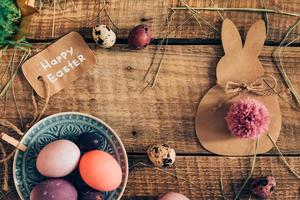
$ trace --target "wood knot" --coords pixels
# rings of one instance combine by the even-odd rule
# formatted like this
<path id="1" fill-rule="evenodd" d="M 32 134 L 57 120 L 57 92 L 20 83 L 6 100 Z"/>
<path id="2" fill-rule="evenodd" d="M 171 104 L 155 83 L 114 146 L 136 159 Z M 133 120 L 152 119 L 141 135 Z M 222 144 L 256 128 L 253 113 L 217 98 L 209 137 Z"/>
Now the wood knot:
<path id="1" fill-rule="evenodd" d="M 137 134 L 137 132 L 136 131 L 132 131 L 131 135 L 132 134 L 134 136 L 138 135 Z"/>
<path id="2" fill-rule="evenodd" d="M 152 20 L 153 18 L 142 17 L 140 20 L 142 22 L 147 22 Z"/>
<path id="3" fill-rule="evenodd" d="M 134 69 L 135 68 L 129 65 L 125 68 L 129 71 L 130 71 Z"/>

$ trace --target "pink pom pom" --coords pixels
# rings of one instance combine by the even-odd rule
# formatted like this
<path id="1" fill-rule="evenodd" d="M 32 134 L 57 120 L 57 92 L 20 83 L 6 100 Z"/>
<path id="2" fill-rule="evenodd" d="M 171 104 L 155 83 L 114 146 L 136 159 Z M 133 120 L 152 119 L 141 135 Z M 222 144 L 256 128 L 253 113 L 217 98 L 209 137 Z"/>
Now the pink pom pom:
<path id="1" fill-rule="evenodd" d="M 247 98 L 248 99 L 240 100 L 232 104 L 226 117 L 227 125 L 232 134 L 237 137 L 254 139 L 258 138 L 260 135 L 268 131 L 268 127 L 270 122 L 269 112 L 267 108 L 260 102 L 254 99 Z"/>

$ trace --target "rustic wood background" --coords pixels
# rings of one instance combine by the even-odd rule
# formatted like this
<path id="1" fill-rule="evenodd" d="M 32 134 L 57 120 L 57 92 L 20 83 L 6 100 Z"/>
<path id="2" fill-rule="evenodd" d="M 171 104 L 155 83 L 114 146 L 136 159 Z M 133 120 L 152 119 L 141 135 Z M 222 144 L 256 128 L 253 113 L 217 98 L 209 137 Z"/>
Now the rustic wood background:
<path id="1" fill-rule="evenodd" d="M 166 142 L 174 147 L 178 155 L 175 166 L 164 170 L 178 177 L 168 175 L 151 167 L 136 167 L 130 172 L 128 185 L 123 199 L 129 200 L 156 199 L 159 195 L 168 191 L 178 191 L 188 196 L 191 200 L 208 199 L 221 199 L 219 180 L 222 176 L 226 195 L 230 200 L 240 187 L 250 170 L 251 164 L 251 157 L 225 157 L 213 155 L 201 146 L 195 134 L 194 119 L 199 102 L 208 89 L 215 84 L 215 66 L 224 53 L 220 41 L 220 34 L 211 27 L 207 22 L 220 30 L 222 20 L 217 12 L 202 11 L 199 17 L 202 27 L 194 19 L 179 27 L 171 36 L 171 44 L 167 48 L 161 71 L 156 87 L 139 93 L 144 86 L 142 79 L 153 58 L 158 42 L 162 37 L 169 8 L 178 5 L 178 0 L 111 0 L 107 6 L 107 11 L 119 29 L 114 28 L 104 13 L 100 13 L 100 20 L 97 16 L 103 5 L 102 0 L 74 0 L 76 11 L 71 0 L 56 4 L 54 17 L 54 5 L 49 1 L 45 1 L 42 9 L 33 18 L 28 37 L 33 46 L 34 54 L 56 39 L 72 30 L 79 31 L 90 44 L 97 57 L 98 63 L 95 67 L 69 87 L 52 97 L 45 116 L 64 111 L 86 112 L 104 120 L 119 133 L 129 155 L 130 165 L 140 162 L 148 162 L 145 152 L 150 144 Z M 280 160 L 274 148 L 270 152 L 259 156 L 253 177 L 274 175 L 278 184 L 276 191 L 270 199 L 281 199 L 293 200 L 300 199 L 300 182 L 288 170 Z M 290 105 L 280 100 L 283 122 L 281 134 L 277 143 L 290 163 L 296 170 L 300 171 L 300 114 L 292 109 Z M 266 72 L 280 80 L 280 87 L 285 88 L 273 57 L 274 52 L 290 26 L 296 22 L 299 18 L 272 14 L 268 14 L 268 36 L 260 57 Z M 239 0 L 189 0 L 189 5 L 197 7 L 242 7 L 263 8 L 262 1 L 266 8 L 296 13 L 300 13 L 300 1 L 294 0 L 247 1 Z M 291 47 L 285 48 L 282 59 L 288 75 L 299 92 L 300 90 L 300 38 L 300 25 L 288 36 L 288 42 L 298 38 Z M 127 47 L 126 40 L 129 30 L 141 22 L 150 23 L 155 40 L 152 45 L 141 51 L 132 50 Z M 32 119 L 31 89 L 21 72 L 16 78 L 14 85 L 18 106 L 26 123 Z M 103 49 L 93 44 L 90 29 L 99 22 L 110 25 L 118 35 L 118 44 L 110 49 Z M 221 12 L 221 14 L 235 22 L 243 37 L 252 23 L 262 17 L 262 13 L 236 12 Z M 12 97 L 10 94 L 6 102 L 2 101 L 3 115 L 16 124 L 21 126 Z M 0 60 L 0 74 L 4 73 L 13 53 L 11 48 L 3 54 Z M 178 11 L 170 29 L 180 26 L 189 16 L 188 11 Z M 282 92 L 283 98 L 293 101 L 291 95 L 287 92 Z M 22 52 L 18 51 L 14 61 L 18 62 Z M 247 189 L 241 199 L 249 199 Z M 12 175 L 10 171 L 10 184 L 13 185 Z M 36 0 L 36 8 L 41 1 Z M 185 177 L 188 181 L 184 181 L 179 177 Z"/>

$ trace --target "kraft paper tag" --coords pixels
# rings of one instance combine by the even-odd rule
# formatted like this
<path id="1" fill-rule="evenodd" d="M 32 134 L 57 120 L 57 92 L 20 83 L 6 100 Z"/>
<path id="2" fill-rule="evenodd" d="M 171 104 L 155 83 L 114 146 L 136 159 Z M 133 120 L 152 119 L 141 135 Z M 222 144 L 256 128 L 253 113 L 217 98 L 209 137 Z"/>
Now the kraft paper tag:
<path id="1" fill-rule="evenodd" d="M 45 98 L 44 84 L 40 78 L 43 78 L 44 81 L 49 84 L 50 92 L 50 96 L 55 94 L 77 79 L 91 68 L 96 64 L 96 59 L 92 51 L 79 33 L 75 32 L 70 32 L 70 33 L 61 38 L 51 45 L 39 53 L 27 60 L 22 66 L 22 70 L 26 78 L 38 95 Z"/>

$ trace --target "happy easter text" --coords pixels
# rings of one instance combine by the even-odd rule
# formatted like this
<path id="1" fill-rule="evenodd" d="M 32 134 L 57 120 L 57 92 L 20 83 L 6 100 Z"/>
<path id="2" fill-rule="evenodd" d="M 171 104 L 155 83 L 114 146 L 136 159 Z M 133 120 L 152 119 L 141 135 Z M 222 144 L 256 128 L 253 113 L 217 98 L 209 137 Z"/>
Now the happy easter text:
<path id="1" fill-rule="evenodd" d="M 58 79 L 62 77 L 69 72 L 79 66 L 80 66 L 80 64 L 86 60 L 82 54 L 79 54 L 75 59 L 71 60 L 68 59 L 68 57 L 72 56 L 74 52 L 73 51 L 73 47 L 70 47 L 70 49 L 68 49 L 62 52 L 57 56 L 53 59 L 49 61 L 45 59 L 44 60 L 40 62 L 42 68 L 46 71 L 54 66 L 55 66 L 64 62 L 66 62 L 66 63 L 61 69 L 54 73 L 50 73 L 45 76 L 49 79 L 49 80 L 51 83 L 55 83 Z"/>

